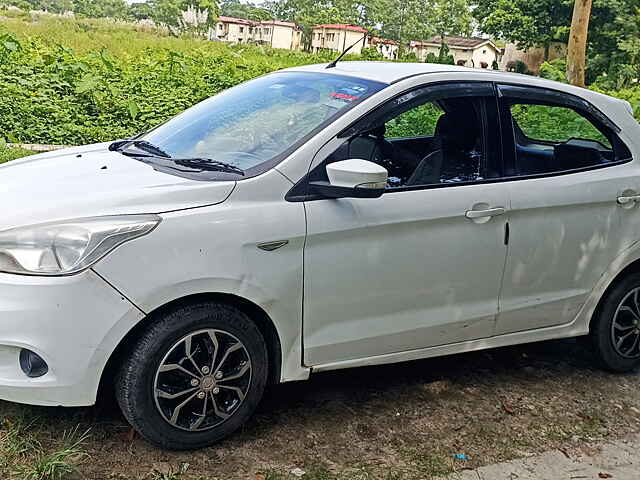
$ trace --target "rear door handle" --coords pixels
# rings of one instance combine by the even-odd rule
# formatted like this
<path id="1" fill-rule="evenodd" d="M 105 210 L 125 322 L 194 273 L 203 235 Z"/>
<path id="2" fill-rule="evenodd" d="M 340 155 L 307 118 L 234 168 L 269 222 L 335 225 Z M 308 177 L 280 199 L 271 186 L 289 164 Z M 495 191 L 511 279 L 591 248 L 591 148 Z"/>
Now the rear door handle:
<path id="1" fill-rule="evenodd" d="M 470 210 L 465 212 L 465 217 L 469 219 L 473 219 L 498 216 L 506 213 L 506 209 L 502 207 L 498 207 L 489 209 L 481 210 Z"/>
<path id="2" fill-rule="evenodd" d="M 632 195 L 630 196 L 619 196 L 617 199 L 617 203 L 621 205 L 640 202 L 640 195 Z"/>

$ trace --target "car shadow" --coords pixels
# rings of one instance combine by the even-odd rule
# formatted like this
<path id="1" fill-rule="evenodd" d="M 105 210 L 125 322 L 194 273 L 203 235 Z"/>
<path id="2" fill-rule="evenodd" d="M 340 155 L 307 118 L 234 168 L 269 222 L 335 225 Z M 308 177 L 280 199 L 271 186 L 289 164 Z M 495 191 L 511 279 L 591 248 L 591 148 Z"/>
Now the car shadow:
<path id="1" fill-rule="evenodd" d="M 295 428 L 296 418 L 308 418 L 318 414 L 318 422 L 326 421 L 328 412 L 345 411 L 357 415 L 385 403 L 394 404 L 396 409 L 409 408 L 417 392 L 423 392 L 433 386 L 437 390 L 439 384 L 446 382 L 450 391 L 462 390 L 470 384 L 481 382 L 507 386 L 512 381 L 543 382 L 545 377 L 552 376 L 560 379 L 598 370 L 592 358 L 593 354 L 576 339 L 543 342 L 386 365 L 355 368 L 313 374 L 308 381 L 292 382 L 268 387 L 255 415 L 249 420 L 240 433 L 230 438 L 231 446 L 259 436 L 267 437 L 278 427 Z M 38 418 L 40 424 L 73 426 L 80 424 L 91 427 L 94 437 L 107 439 L 116 434 L 124 434 L 129 428 L 119 409 L 112 393 L 104 393 L 94 407 L 75 408 L 20 406 L 20 414 L 29 417 Z M 8 402 L 0 402 L 0 409 L 9 406 Z"/>

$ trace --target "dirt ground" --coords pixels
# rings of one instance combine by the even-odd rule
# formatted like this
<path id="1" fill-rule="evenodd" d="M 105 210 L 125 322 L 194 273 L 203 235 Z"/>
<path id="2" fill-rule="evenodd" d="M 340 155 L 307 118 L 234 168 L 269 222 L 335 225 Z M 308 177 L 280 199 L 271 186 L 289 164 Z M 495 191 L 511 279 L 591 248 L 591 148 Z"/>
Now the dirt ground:
<path id="1" fill-rule="evenodd" d="M 568 453 L 589 450 L 594 442 L 640 431 L 640 374 L 613 375 L 596 369 L 590 358 L 590 353 L 574 341 L 557 341 L 392 365 L 318 374 L 309 381 L 276 386 L 269 390 L 256 415 L 243 430 L 218 446 L 195 452 L 166 452 L 154 448 L 131 432 L 112 401 L 98 407 L 77 409 L 29 407 L 0 402 L 4 428 L 19 418 L 35 421 L 29 430 L 45 449 L 55 449 L 64 430 L 90 428 L 90 437 L 83 446 L 89 456 L 82 459 L 73 478 L 181 480 L 245 479 L 262 480 L 293 478 L 304 470 L 304 479 L 426 479 L 456 471 L 515 458 L 525 457 L 556 447 Z M 468 459 L 455 459 L 452 454 L 464 454 Z"/>

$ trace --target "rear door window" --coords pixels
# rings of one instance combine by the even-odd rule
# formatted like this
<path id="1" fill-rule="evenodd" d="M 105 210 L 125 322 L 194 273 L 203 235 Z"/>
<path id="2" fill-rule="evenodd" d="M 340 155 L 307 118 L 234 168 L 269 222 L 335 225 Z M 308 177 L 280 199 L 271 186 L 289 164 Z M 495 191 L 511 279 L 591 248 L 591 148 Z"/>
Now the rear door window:
<path id="1" fill-rule="evenodd" d="M 617 134 L 615 125 L 586 101 L 573 95 L 537 88 L 513 87 L 507 86 L 501 93 L 500 105 L 502 118 L 504 147 L 507 176 L 525 176 L 564 173 L 606 166 L 629 160 L 632 155 Z"/>
<path id="2" fill-rule="evenodd" d="M 534 141 L 552 143 L 561 143 L 576 139 L 592 140 L 600 143 L 604 146 L 611 148 L 611 143 L 603 133 L 589 120 L 570 108 L 558 106 L 522 104 L 511 105 L 511 113 L 514 121 L 526 137 Z"/>

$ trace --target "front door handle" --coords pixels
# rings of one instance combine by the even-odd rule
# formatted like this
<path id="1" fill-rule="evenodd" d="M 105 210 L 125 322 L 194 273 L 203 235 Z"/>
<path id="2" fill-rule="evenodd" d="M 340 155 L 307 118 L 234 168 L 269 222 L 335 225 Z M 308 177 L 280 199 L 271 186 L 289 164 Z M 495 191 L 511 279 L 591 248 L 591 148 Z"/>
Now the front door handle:
<path id="1" fill-rule="evenodd" d="M 492 217 L 502 215 L 506 213 L 506 209 L 502 207 L 493 208 L 482 210 L 469 210 L 465 212 L 465 217 L 469 219 L 475 219 L 488 217 Z"/>
<path id="2" fill-rule="evenodd" d="M 627 204 L 640 202 L 640 195 L 630 195 L 628 196 L 619 196 L 617 199 L 617 203 L 621 205 L 625 205 Z"/>

